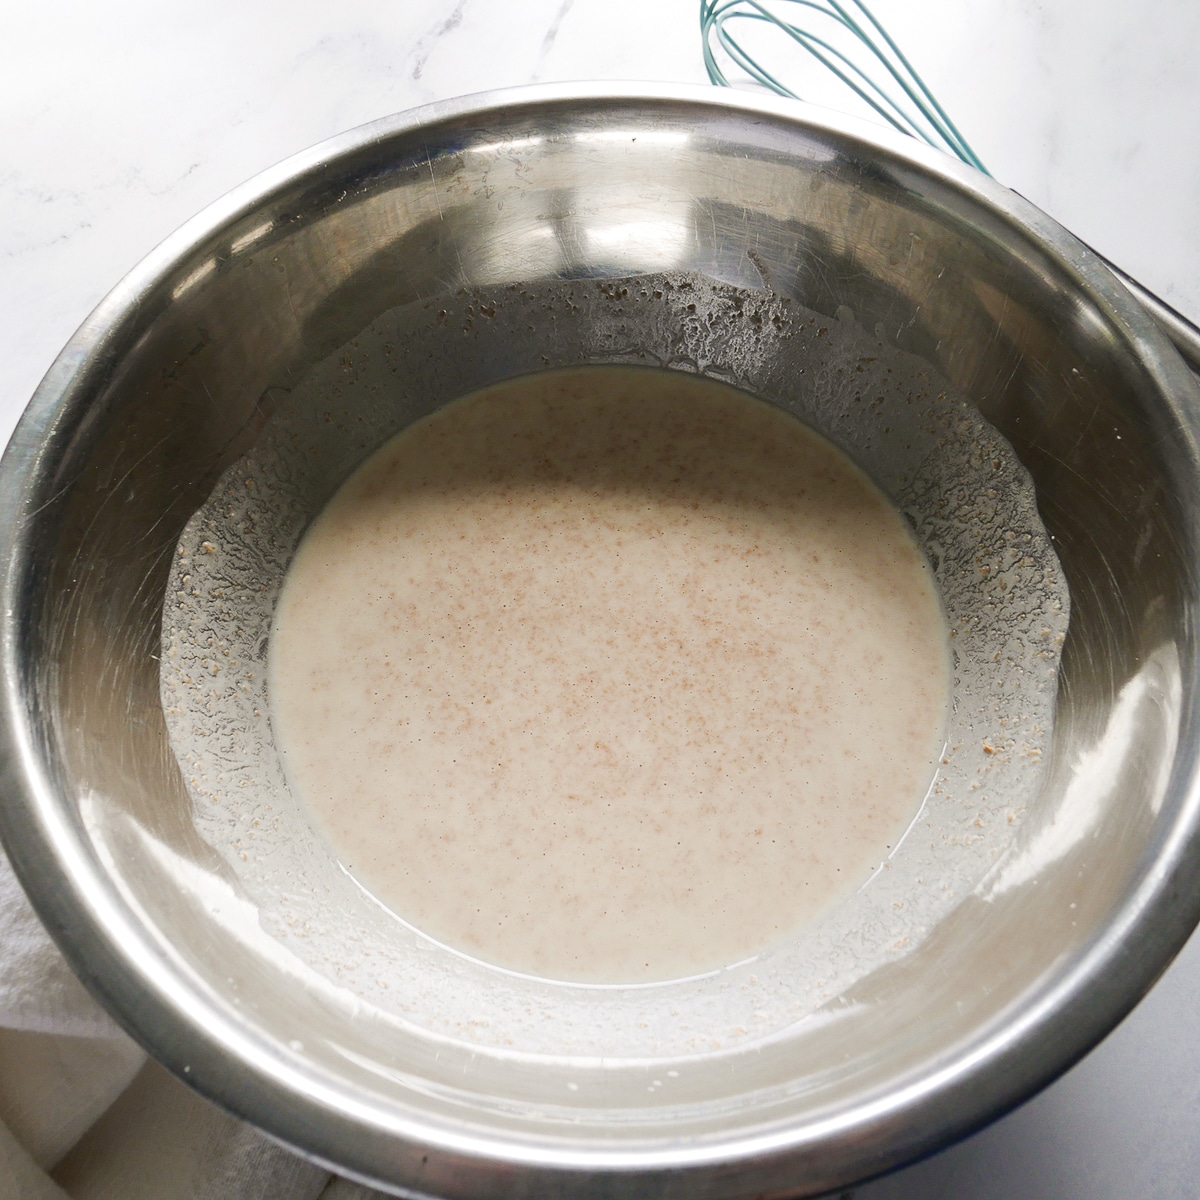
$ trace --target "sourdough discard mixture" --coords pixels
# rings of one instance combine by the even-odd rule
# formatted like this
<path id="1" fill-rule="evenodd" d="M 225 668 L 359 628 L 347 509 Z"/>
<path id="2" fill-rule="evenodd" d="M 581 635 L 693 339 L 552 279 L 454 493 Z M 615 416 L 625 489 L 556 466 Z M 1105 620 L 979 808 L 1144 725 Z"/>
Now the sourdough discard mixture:
<path id="1" fill-rule="evenodd" d="M 473 1078 L 490 1055 L 593 1062 L 710 1054 L 715 1047 L 767 1046 L 799 1021 L 836 1022 L 865 995 L 872 1004 L 953 913 L 984 889 L 1022 836 L 1050 765 L 1059 662 L 1071 600 L 1027 470 L 976 406 L 928 363 L 860 326 L 848 310 L 828 316 L 787 297 L 682 274 L 461 289 L 389 309 L 309 371 L 261 398 L 266 423 L 243 455 L 231 462 L 180 535 L 164 602 L 160 681 L 164 719 L 214 881 L 203 903 L 359 1029 L 426 1038 L 429 1054 L 463 1053 Z M 898 843 L 882 829 L 859 879 L 892 850 L 866 886 L 844 885 L 803 921 L 804 875 L 793 869 L 816 840 L 797 832 L 794 860 L 770 878 L 757 862 L 733 872 L 733 965 L 696 976 L 646 982 L 690 965 L 641 957 L 636 986 L 591 986 L 567 980 L 624 978 L 580 924 L 551 948 L 559 962 L 522 960 L 558 980 L 498 968 L 448 928 L 436 928 L 336 840 L 280 759 L 280 738 L 294 746 L 269 690 L 278 605 L 298 550 L 343 483 L 389 438 L 457 418 L 446 402 L 507 380 L 584 367 L 602 374 L 617 366 L 695 398 L 707 386 L 768 423 L 767 459 L 781 437 L 813 445 L 807 426 L 847 453 L 898 512 L 927 563 L 945 619 L 950 662 L 944 746 L 919 814 Z M 706 879 L 694 864 L 672 865 L 673 841 L 642 843 L 653 882 L 653 904 L 640 908 L 625 946 L 690 950 L 665 932 L 672 909 L 660 893 L 693 887 L 685 925 L 706 940 L 696 961 L 724 961 Z M 779 692 L 760 683 L 756 693 L 685 706 L 679 686 L 653 733 L 658 745 L 690 720 L 708 740 L 718 727 L 755 730 Z M 473 889 L 497 923 L 516 856 L 498 840 L 433 880 L 457 904 Z M 851 752 L 879 755 L 874 777 L 895 780 L 906 742 L 866 723 Z M 702 785 L 666 771 L 680 836 L 700 838 Z M 760 469 L 725 474 L 727 509 L 748 521 L 768 485 Z M 800 626 L 764 603 L 766 630 L 738 617 L 735 637 L 786 647 Z M 624 453 L 591 479 L 594 494 L 634 495 L 636 456 Z M 717 423 L 717 450 L 736 460 L 735 423 L 692 406 L 694 445 Z M 298 662 L 337 662 L 342 649 L 323 642 L 344 619 L 342 610 L 299 650 Z M 393 800 L 437 810 L 409 754 Z M 613 554 L 602 572 L 570 596 L 596 609 L 617 584 Z M 406 822 L 408 864 L 421 867 L 437 832 Z M 450 608 L 430 589 L 416 597 L 427 640 Z M 661 551 L 650 557 L 673 601 L 688 577 Z M 667 512 L 674 477 L 648 470 L 640 487 Z M 361 742 L 333 739 L 342 775 L 366 759 Z M 535 929 L 567 911 L 542 888 Z M 497 566 L 503 559 L 489 541 L 462 569 Z M 722 508 L 702 483 L 687 483 L 698 511 Z M 611 430 L 632 444 L 637 404 Z M 554 704 L 530 727 L 550 743 Z M 358 793 L 372 839 L 372 850 L 387 844 Z M 768 894 L 782 877 L 773 904 L 746 904 L 742 895 Z M 438 803 L 463 805 L 461 790 L 443 787 Z M 705 564 L 693 576 L 709 589 L 719 576 Z M 702 455 L 678 453 L 689 472 L 703 470 Z M 794 777 L 789 817 L 805 815 Z M 897 690 L 889 720 L 912 701 Z M 481 651 L 504 648 L 467 630 Z M 840 606 L 833 628 L 843 630 L 851 610 Z M 590 880 L 574 882 L 579 895 L 595 896 Z M 734 764 L 732 752 L 699 768 Z M 510 700 L 520 679 L 502 675 Z M 769 737 L 754 750 L 772 762 Z M 919 803 L 920 780 L 905 803 Z"/>
<path id="2" fill-rule="evenodd" d="M 793 417 L 713 380 L 641 368 L 592 367 L 524 377 L 455 402 L 400 434 L 372 456 L 336 494 L 302 541 L 284 586 L 270 640 L 271 721 L 289 781 L 348 870 L 394 913 L 437 940 L 495 965 L 554 979 L 625 983 L 685 976 L 745 959 L 789 936 L 866 880 L 919 811 L 943 744 L 949 682 L 947 631 L 929 569 L 901 517 L 849 459 Z"/>

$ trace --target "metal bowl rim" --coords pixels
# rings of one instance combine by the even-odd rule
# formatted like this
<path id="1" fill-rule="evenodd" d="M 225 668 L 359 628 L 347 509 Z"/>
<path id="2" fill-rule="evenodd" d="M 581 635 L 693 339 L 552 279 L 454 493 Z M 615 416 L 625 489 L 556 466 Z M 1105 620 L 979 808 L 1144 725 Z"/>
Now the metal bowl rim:
<path id="1" fill-rule="evenodd" d="M 1200 846 L 1199 713 L 1185 711 L 1172 790 L 1183 797 L 1161 853 L 1108 927 L 1013 1020 L 981 1035 L 887 1096 L 802 1126 L 697 1144 L 620 1150 L 521 1142 L 373 1107 L 347 1089 L 308 1073 L 270 1040 L 256 1036 L 159 951 L 113 886 L 55 792 L 31 733 L 20 688 L 24 655 L 19 637 L 28 546 L 25 524 L 42 501 L 42 466 L 55 428 L 83 404 L 101 358 L 135 325 L 140 299 L 172 277 L 204 243 L 296 182 L 370 146 L 470 116 L 583 104 L 669 105 L 767 120 L 835 137 L 923 172 L 999 218 L 1050 257 L 1126 337 L 1188 438 L 1184 451 L 1197 477 L 1200 394 L 1191 375 L 1158 327 L 1093 254 L 1051 218 L 1016 193 L 942 153 L 874 124 L 797 102 L 689 85 L 600 82 L 512 88 L 439 102 L 370 122 L 290 156 L 209 205 L 156 247 L 113 288 L 74 334 L 33 395 L 0 464 L 0 560 L 6 564 L 2 586 L 0 776 L 10 800 L 0 808 L 0 836 L 35 908 L 82 980 L 125 1028 L 158 1059 L 211 1100 L 312 1157 L 375 1183 L 388 1182 L 398 1139 L 418 1152 L 432 1148 L 469 1171 L 501 1162 L 533 1183 L 552 1177 L 581 1186 L 590 1171 L 645 1176 L 757 1161 L 785 1183 L 788 1162 L 819 1145 L 825 1162 L 840 1161 L 846 1182 L 859 1177 L 848 1164 L 870 1161 L 877 1172 L 948 1143 L 1015 1106 L 1081 1057 L 1132 1008 L 1182 946 L 1200 916 L 1200 888 L 1191 876 Z"/>

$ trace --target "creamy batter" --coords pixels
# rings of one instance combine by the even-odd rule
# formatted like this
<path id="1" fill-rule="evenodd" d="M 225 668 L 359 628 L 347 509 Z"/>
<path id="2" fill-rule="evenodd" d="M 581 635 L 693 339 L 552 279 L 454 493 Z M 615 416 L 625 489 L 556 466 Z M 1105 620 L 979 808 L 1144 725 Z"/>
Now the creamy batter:
<path id="1" fill-rule="evenodd" d="M 929 570 L 899 515 L 846 457 L 791 416 L 716 382 L 643 368 L 591 367 L 526 377 L 457 401 L 387 442 L 343 486 L 309 530 L 290 566 L 269 648 L 272 723 L 289 782 L 346 868 L 393 912 L 437 940 L 497 966 L 568 981 L 631 982 L 679 977 L 743 960 L 786 938 L 866 880 L 918 811 L 941 749 L 949 682 L 946 630 Z"/>

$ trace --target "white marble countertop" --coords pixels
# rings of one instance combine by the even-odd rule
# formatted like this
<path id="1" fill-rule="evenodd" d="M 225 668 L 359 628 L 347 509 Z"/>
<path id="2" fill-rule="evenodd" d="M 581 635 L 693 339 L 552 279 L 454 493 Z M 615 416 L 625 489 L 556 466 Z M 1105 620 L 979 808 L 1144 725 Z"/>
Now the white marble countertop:
<path id="1" fill-rule="evenodd" d="M 0 50 L 0 438 L 5 439 L 53 357 L 95 303 L 140 257 L 193 213 L 254 173 L 309 144 L 386 113 L 462 93 L 537 81 L 597 78 L 704 82 L 695 0 L 347 0 L 335 6 L 304 0 L 214 0 L 178 7 L 144 0 L 45 0 L 6 6 Z M 1149 0 L 1140 6 L 1106 0 L 875 0 L 874 9 L 915 61 L 990 169 L 1193 320 L 1200 320 L 1200 139 L 1195 132 L 1200 106 L 1200 8 L 1190 0 Z M 1200 1172 L 1200 941 L 1195 939 L 1133 1015 L 1072 1072 L 1010 1117 L 929 1161 L 853 1191 L 858 1200 L 1110 1199 L 1195 1196 Z"/>

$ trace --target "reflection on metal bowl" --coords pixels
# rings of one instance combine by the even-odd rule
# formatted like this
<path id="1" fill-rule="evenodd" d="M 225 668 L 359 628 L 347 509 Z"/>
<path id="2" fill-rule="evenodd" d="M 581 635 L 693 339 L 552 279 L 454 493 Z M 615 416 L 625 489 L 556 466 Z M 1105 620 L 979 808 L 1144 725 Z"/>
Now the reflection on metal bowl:
<path id="1" fill-rule="evenodd" d="M 798 106 L 681 88 L 541 88 L 438 105 L 356 130 L 270 170 L 191 221 L 122 282 L 74 337 L 36 394 L 0 469 L 4 548 L 4 841 L 37 908 L 83 978 L 151 1052 L 207 1095 L 294 1146 L 383 1186 L 436 1195 L 708 1196 L 820 1192 L 885 1169 L 961 1135 L 1028 1095 L 1079 1057 L 1133 1005 L 1181 945 L 1200 912 L 1194 685 L 1198 540 L 1197 385 L 1164 336 L 1096 258 L 1045 216 L 991 181 L 896 136 Z M 314 504 L 384 435 L 464 391 L 543 366 L 640 361 L 727 378 L 818 421 L 841 364 L 868 361 L 940 402 L 1008 481 L 996 497 L 1028 493 L 1070 597 L 1070 622 L 1050 691 L 1054 712 L 1041 761 L 977 809 L 1011 816 L 975 844 L 976 812 L 961 793 L 920 880 L 945 885 L 923 920 L 846 928 L 801 970 L 787 954 L 697 981 L 604 990 L 517 979 L 392 936 L 334 904 L 300 904 L 322 881 L 239 841 L 237 805 L 207 812 L 159 692 L 163 623 L 195 523 L 235 481 L 244 490 L 282 429 L 313 438 L 315 466 L 282 539 L 297 537 Z M 908 477 L 867 420 L 825 424 L 899 501 Z M 362 424 L 354 438 L 318 437 L 326 401 Z M 313 840 L 280 796 L 276 829 L 293 850 Z M 825 337 L 880 351 L 835 361 Z M 386 345 L 401 345 L 403 366 L 371 377 Z M 377 951 L 392 965 L 382 983 L 362 966 Z"/>

